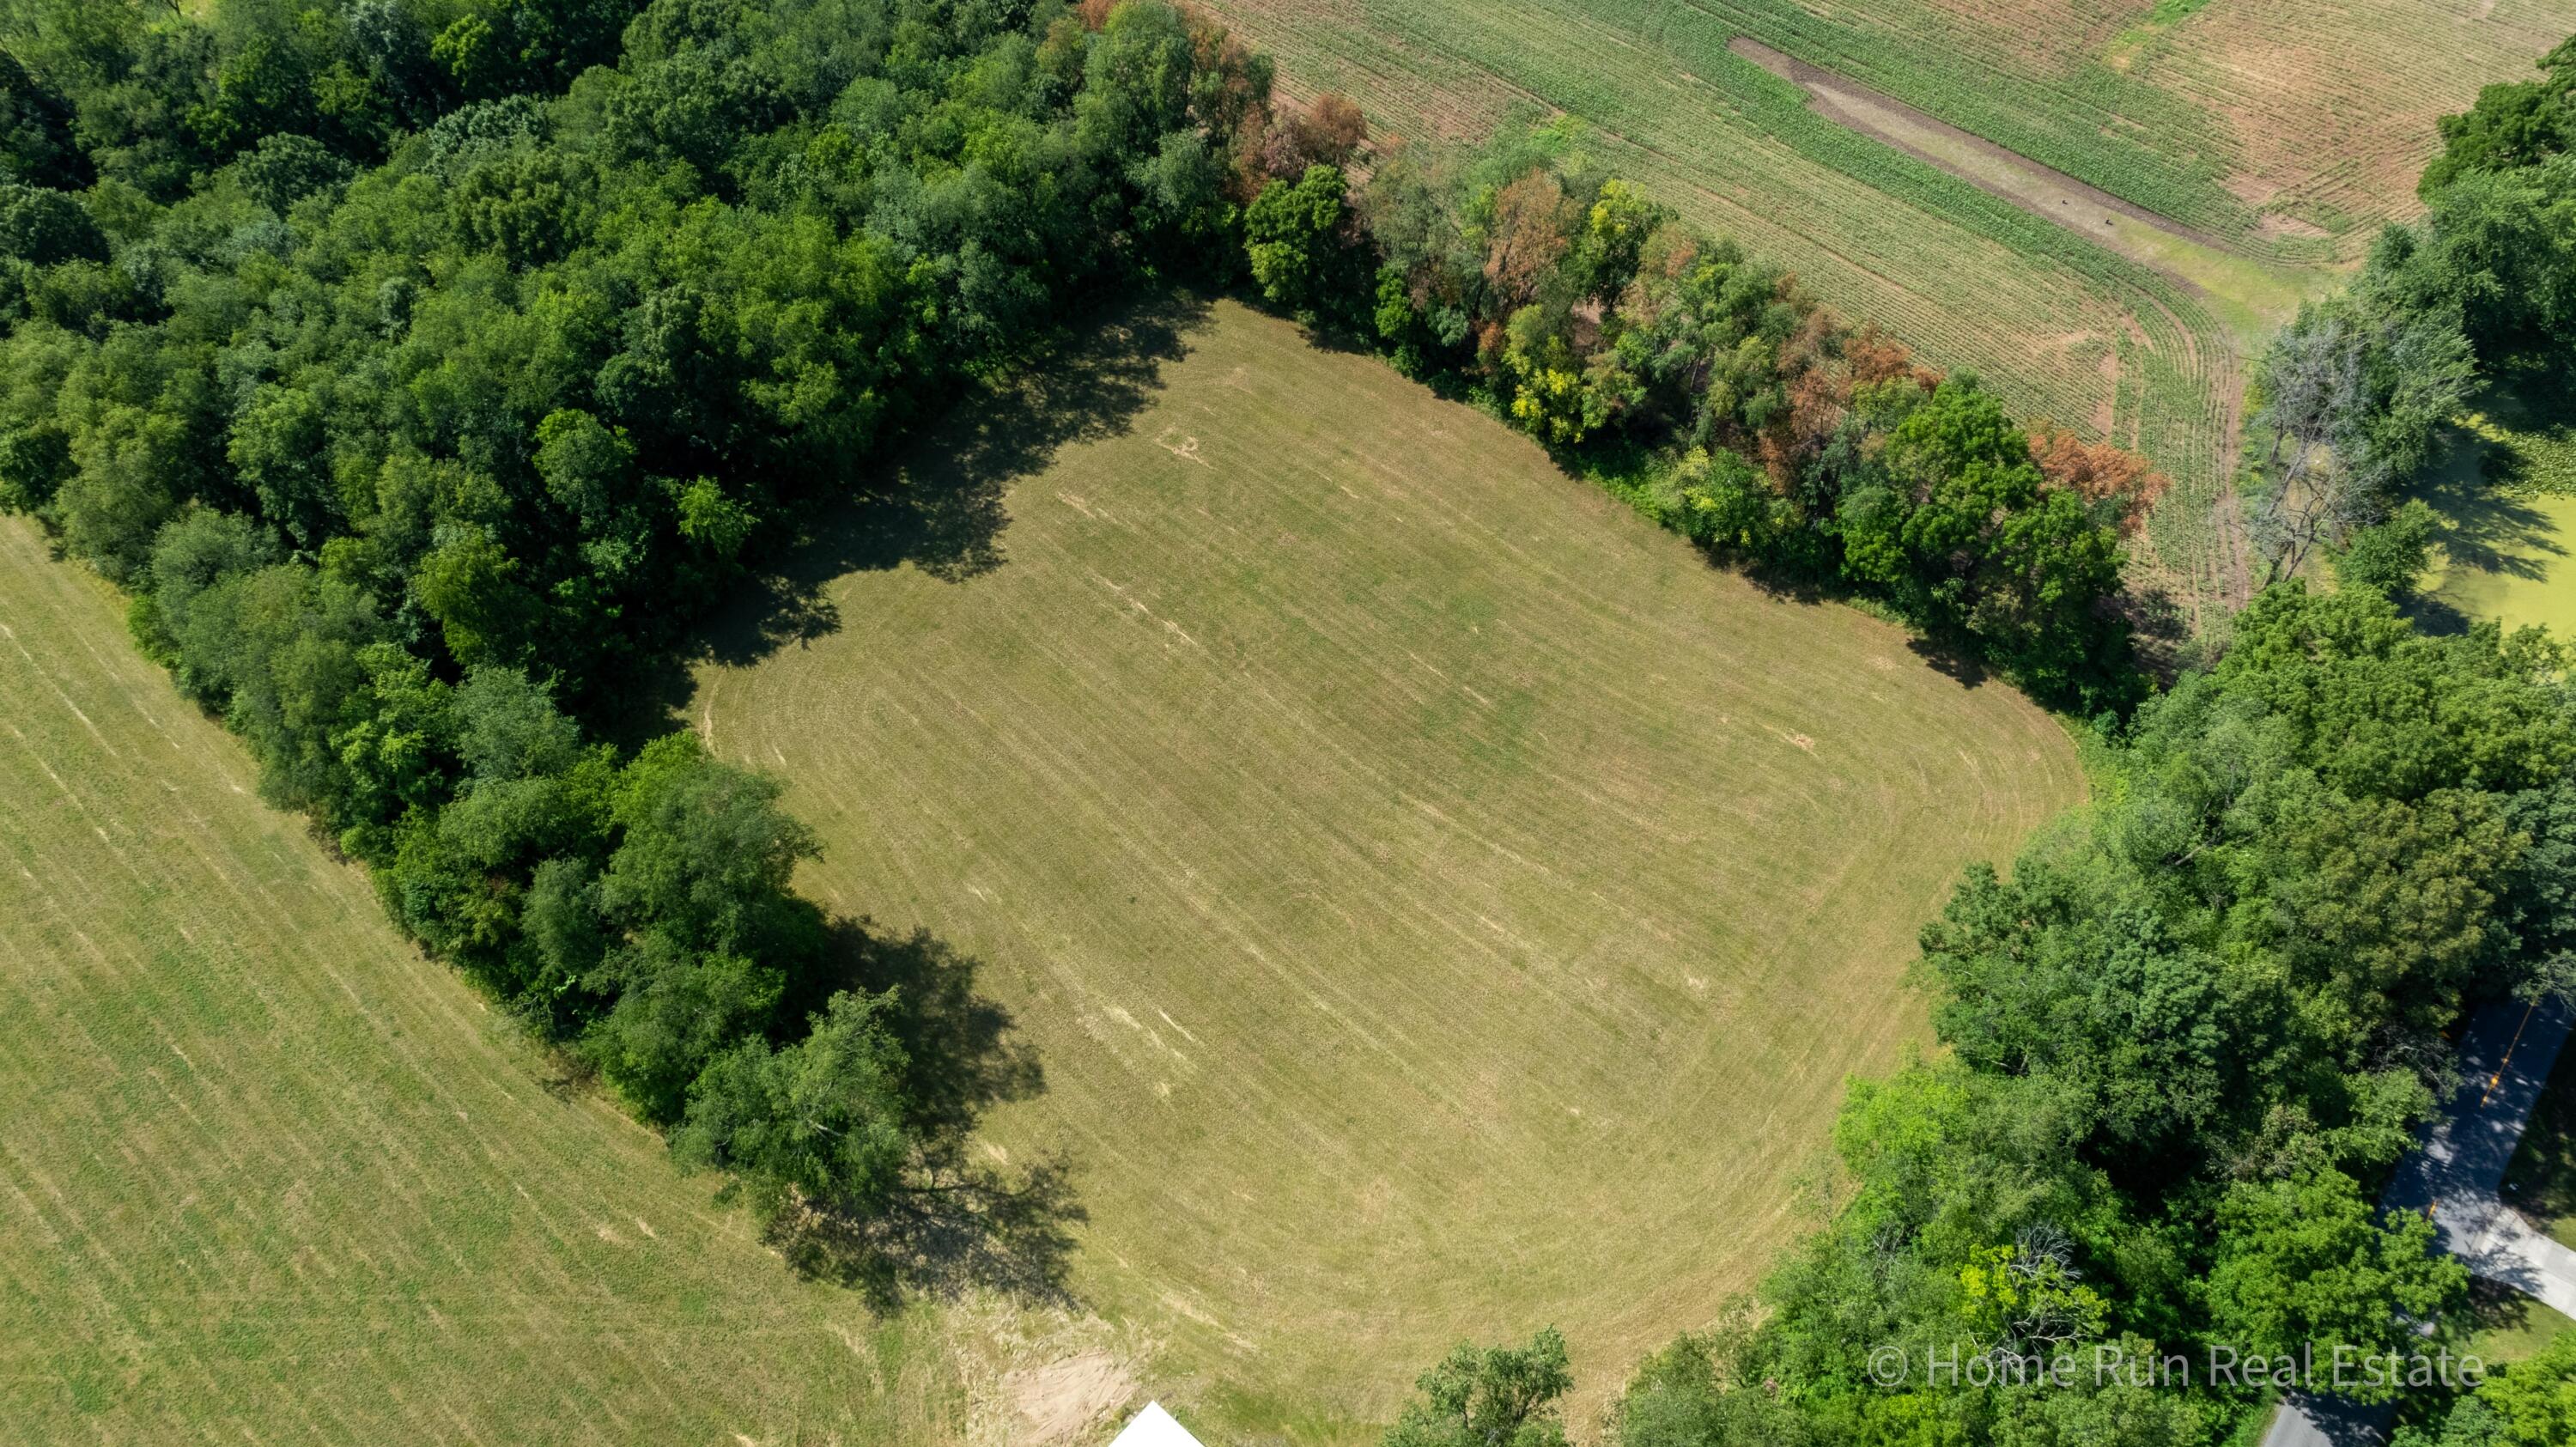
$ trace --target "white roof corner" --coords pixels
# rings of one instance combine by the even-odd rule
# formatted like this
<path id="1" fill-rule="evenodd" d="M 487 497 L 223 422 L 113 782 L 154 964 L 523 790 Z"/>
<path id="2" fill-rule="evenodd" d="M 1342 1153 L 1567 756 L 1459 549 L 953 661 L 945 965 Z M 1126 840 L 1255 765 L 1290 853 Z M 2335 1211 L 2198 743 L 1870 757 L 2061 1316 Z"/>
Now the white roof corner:
<path id="1" fill-rule="evenodd" d="M 1204 1447 L 1201 1443 L 1156 1402 L 1149 1402 L 1114 1440 L 1111 1447 Z"/>

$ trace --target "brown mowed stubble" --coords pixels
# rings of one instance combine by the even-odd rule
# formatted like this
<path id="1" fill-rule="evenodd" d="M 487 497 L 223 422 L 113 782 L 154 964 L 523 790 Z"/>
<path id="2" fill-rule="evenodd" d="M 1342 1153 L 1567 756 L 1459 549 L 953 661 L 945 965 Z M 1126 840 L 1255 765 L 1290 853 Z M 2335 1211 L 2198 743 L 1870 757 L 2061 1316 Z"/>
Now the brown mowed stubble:
<path id="1" fill-rule="evenodd" d="M 1011 441 L 1062 410 L 1014 395 L 962 416 L 938 447 L 1035 458 L 1017 473 L 983 475 L 1005 520 L 982 569 L 861 568 L 818 585 L 823 627 L 752 662 L 706 668 L 689 714 L 720 755 L 778 773 L 826 849 L 800 882 L 830 908 L 933 934 L 968 957 L 1044 1070 L 1045 1089 L 987 1117 L 979 1144 L 991 1161 L 1064 1164 L 1082 1210 L 1071 1282 L 1086 1302 L 1157 1343 L 1143 1385 L 1241 1432 L 1360 1441 L 1448 1344 L 1561 1326 L 1574 1346 L 1584 1419 L 1643 1351 L 1708 1319 L 1806 1225 L 1845 1076 L 1887 1070 L 1925 1031 L 1923 1002 L 1902 985 L 1917 933 L 1968 860 L 2007 858 L 2036 823 L 2082 797 L 2077 755 L 2059 724 L 2001 683 L 1966 685 L 1918 658 L 1902 631 L 1846 607 L 1774 598 L 1556 468 L 1530 441 L 1359 356 L 1314 348 L 1287 323 L 1223 302 L 1182 323 L 1174 360 L 1092 367 L 1115 384 L 1062 383 L 1055 394 L 1116 400 L 1060 445 Z M 959 482 L 933 467 L 915 480 L 929 494 Z"/>

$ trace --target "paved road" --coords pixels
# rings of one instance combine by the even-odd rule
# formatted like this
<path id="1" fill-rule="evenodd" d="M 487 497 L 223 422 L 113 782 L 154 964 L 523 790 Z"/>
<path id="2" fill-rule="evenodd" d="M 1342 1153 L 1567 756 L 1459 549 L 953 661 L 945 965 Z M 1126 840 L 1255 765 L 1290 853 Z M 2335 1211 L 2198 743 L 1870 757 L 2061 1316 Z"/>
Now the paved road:
<path id="1" fill-rule="evenodd" d="M 2553 1001 L 2534 1008 L 2512 1003 L 2488 1007 L 2474 1016 L 2460 1047 L 2465 1084 L 2434 1122 L 2422 1147 L 2402 1164 L 2382 1198 L 2384 1208 L 2431 1212 L 2443 1245 L 2479 1276 L 2512 1286 L 2569 1315 L 2576 1315 L 2576 1252 L 2541 1233 L 2499 1199 L 2499 1187 L 2535 1104 L 2576 1018 L 2567 1004 Z M 2385 1441 L 2387 1413 L 2331 1399 L 2294 1396 L 2285 1402 L 2264 1440 L 2264 1447 L 2365 1447 Z"/>
<path id="2" fill-rule="evenodd" d="M 2531 1110 L 2570 1031 L 2571 1011 L 2552 1003 L 2533 1009 L 2506 1007 L 2480 1013 L 2463 1048 L 2471 1077 L 2419 1152 L 2402 1166 L 2382 1201 L 2389 1208 L 2431 1211 L 2445 1249 L 2460 1257 L 2479 1276 L 2516 1287 L 2568 1315 L 2576 1316 L 2576 1252 L 2543 1234 L 2499 1199 L 2498 1192 Z"/>

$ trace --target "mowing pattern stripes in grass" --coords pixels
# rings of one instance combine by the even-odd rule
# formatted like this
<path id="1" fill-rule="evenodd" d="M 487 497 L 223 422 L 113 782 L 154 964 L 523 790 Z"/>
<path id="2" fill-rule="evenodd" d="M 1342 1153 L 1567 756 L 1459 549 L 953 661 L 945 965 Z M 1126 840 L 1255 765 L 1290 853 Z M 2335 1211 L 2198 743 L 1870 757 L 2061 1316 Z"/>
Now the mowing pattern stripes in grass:
<path id="1" fill-rule="evenodd" d="M 777 770 L 826 845 L 804 884 L 829 905 L 932 931 L 980 960 L 1045 1065 L 1048 1090 L 989 1118 L 986 1142 L 1016 1163 L 1063 1153 L 1087 1213 L 1076 1288 L 1170 1343 L 1162 1368 L 1227 1431 L 1364 1441 L 1404 1383 L 1384 1364 L 1428 1360 L 1459 1336 L 1509 1336 L 1553 1319 L 1580 1343 L 1591 1401 L 1644 1351 L 1748 1285 L 1801 1217 L 1794 1180 L 1816 1163 L 1845 1072 L 1884 1067 L 1922 1019 L 1899 983 L 1917 929 L 1967 858 L 2000 854 L 2080 786 L 2059 727 L 2000 685 L 1965 687 L 1916 658 L 1899 631 L 1844 608 L 1767 597 L 1613 501 L 1561 476 L 1526 438 L 1395 378 L 1370 358 L 1313 350 L 1286 324 L 1224 304 L 1183 333 L 1188 355 L 1137 386 L 1136 410 L 1011 481 L 998 569 L 959 583 L 908 570 L 848 574 L 825 589 L 841 627 L 753 666 L 710 669 L 693 710 L 721 755 Z M 1012 398 L 977 425 L 1001 432 L 1050 409 Z"/>
<path id="2" fill-rule="evenodd" d="M 798 1282 L 752 1240 L 744 1214 L 711 1203 L 714 1180 L 677 1176 L 656 1140 L 609 1102 L 574 1087 L 458 979 L 396 939 L 364 879 L 254 797 L 250 761 L 130 646 L 108 590 L 46 552 L 22 521 L 0 518 L 0 1102 L 0 1439 L 13 1443 L 513 1443 L 764 1442 L 917 1443 L 963 1437 L 975 1423 L 969 1389 L 1007 1366 L 1012 1337 L 1040 1338 L 1057 1325 L 1040 1318 L 982 1332 L 961 1312 L 920 1311 L 881 1326 L 853 1293 Z"/>

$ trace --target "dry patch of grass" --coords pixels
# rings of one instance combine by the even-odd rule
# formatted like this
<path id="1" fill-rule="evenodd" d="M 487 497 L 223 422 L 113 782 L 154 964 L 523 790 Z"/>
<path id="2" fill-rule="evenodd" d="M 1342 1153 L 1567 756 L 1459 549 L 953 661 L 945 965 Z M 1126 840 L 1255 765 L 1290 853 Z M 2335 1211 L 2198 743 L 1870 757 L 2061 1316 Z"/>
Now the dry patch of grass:
<path id="1" fill-rule="evenodd" d="M 1458 1338 L 1502 1339 L 1554 1321 L 1576 1346 L 1587 1408 L 1650 1346 L 1710 1320 L 1816 1212 L 1812 1184 L 1847 1073 L 1885 1070 L 1924 1029 L 1921 1002 L 1900 986 L 1916 933 L 1968 859 L 2000 857 L 2081 790 L 2074 752 L 2057 724 L 2002 685 L 1967 686 L 1923 662 L 1898 630 L 1847 609 L 1772 598 L 1555 469 L 1530 442 L 1355 355 L 1316 350 L 1287 325 L 1224 303 L 1178 329 L 1184 359 L 1063 386 L 1094 409 L 1061 447 L 1021 436 L 1054 408 L 1014 398 L 962 420 L 936 450 L 1012 462 L 915 477 L 928 496 L 981 487 L 1006 519 L 989 569 L 961 580 L 861 567 L 817 583 L 802 636 L 755 662 L 708 668 L 691 712 L 722 755 L 779 772 L 827 850 L 802 883 L 830 907 L 933 933 L 980 963 L 976 987 L 1005 1003 L 1045 1071 L 1045 1091 L 987 1117 L 983 1145 L 1014 1164 L 1060 1160 L 1087 1215 L 1072 1271 L 1076 1292 L 1159 1349 L 1134 1369 L 1144 1390 L 1233 1433 L 1365 1441 L 1417 1371 Z"/>

